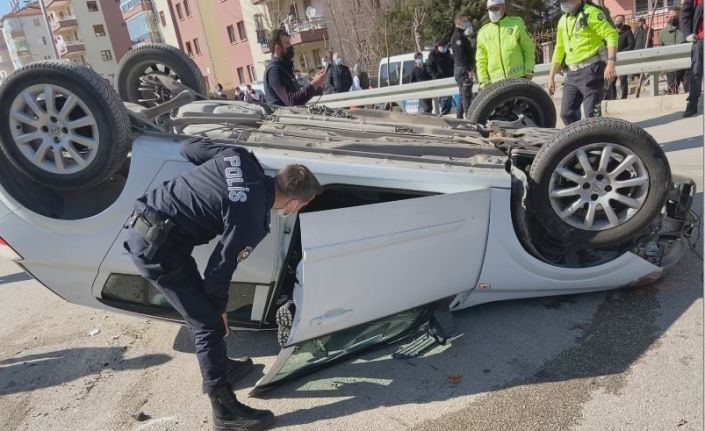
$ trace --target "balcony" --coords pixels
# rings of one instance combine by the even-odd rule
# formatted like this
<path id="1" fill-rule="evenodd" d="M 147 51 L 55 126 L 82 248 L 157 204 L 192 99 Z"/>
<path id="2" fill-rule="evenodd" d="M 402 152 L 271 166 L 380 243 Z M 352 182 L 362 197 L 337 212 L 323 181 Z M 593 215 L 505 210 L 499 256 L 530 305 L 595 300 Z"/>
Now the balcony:
<path id="1" fill-rule="evenodd" d="M 265 54 L 270 52 L 268 45 L 269 39 L 269 33 L 267 30 L 261 29 L 257 29 L 256 32 L 257 41 L 263 53 L 265 53 Z"/>
<path id="2" fill-rule="evenodd" d="M 85 54 L 85 47 L 84 42 L 74 41 L 72 42 L 58 44 L 57 47 L 59 55 L 62 59 L 70 57 L 74 55 Z"/>
<path id="3" fill-rule="evenodd" d="M 52 24 L 51 28 L 53 32 L 61 33 L 62 32 L 75 30 L 77 26 L 77 21 L 75 17 L 71 16 L 65 16 L 65 17 L 57 20 Z"/>
<path id="4" fill-rule="evenodd" d="M 11 29 L 10 34 L 10 39 L 21 39 L 25 37 L 24 31 L 20 28 L 21 29 Z"/>
<path id="5" fill-rule="evenodd" d="M 71 4 L 70 0 L 45 0 L 45 7 L 48 11 L 52 11 L 66 8 L 67 7 L 71 6 Z"/>
<path id="6" fill-rule="evenodd" d="M 130 11 L 135 8 L 139 11 L 148 11 L 152 10 L 152 6 L 151 1 L 147 0 L 130 0 L 125 2 L 125 1 L 121 2 L 120 7 L 121 13 L 125 14 L 125 13 Z"/>
<path id="7" fill-rule="evenodd" d="M 284 27 L 290 36 L 290 41 L 292 46 L 313 42 L 319 42 L 328 39 L 328 35 L 325 21 L 321 18 L 311 18 L 313 19 L 294 20 L 284 23 Z"/>

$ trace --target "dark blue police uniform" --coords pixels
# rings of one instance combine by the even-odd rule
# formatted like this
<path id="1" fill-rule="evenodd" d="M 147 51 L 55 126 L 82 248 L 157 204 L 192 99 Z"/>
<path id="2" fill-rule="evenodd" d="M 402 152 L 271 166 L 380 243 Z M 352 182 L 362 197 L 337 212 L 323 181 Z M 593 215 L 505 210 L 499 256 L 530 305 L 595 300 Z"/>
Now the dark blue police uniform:
<path id="1" fill-rule="evenodd" d="M 154 285 L 183 317 L 195 340 L 196 352 L 203 379 L 203 391 L 209 393 L 218 387 L 227 384 L 227 365 L 226 346 L 223 339 L 225 330 L 221 315 L 226 309 L 230 282 L 238 263 L 245 259 L 269 231 L 269 215 L 275 198 L 274 179 L 266 175 L 254 155 L 244 148 L 214 144 L 206 140 L 184 142 L 180 153 L 197 167 L 165 183 L 137 200 L 125 245 L 140 273 Z M 220 238 L 212 253 L 202 277 L 191 254 L 194 246 L 208 243 L 220 234 Z"/>

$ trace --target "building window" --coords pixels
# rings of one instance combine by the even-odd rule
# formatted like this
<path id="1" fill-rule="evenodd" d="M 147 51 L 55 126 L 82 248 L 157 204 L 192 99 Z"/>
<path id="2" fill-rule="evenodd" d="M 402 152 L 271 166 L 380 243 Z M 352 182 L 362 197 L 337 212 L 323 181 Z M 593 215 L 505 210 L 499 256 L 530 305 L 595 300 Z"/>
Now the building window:
<path id="1" fill-rule="evenodd" d="M 88 11 L 91 12 L 98 12 L 98 8 L 97 1 L 87 1 L 86 3 Z"/>
<path id="2" fill-rule="evenodd" d="M 193 41 L 193 46 L 195 51 L 197 55 L 201 55 L 201 51 L 198 38 L 195 38 Z"/>
<path id="3" fill-rule="evenodd" d="M 247 66 L 250 82 L 254 82 L 256 81 L 256 77 L 254 65 L 249 65 Z"/>
<path id="4" fill-rule="evenodd" d="M 44 60 L 49 60 L 50 58 L 50 56 L 49 55 L 45 55 L 44 58 Z"/>
<path id="5" fill-rule="evenodd" d="M 34 18 L 33 21 L 34 26 L 37 27 L 41 25 L 40 23 L 40 19 L 38 18 Z"/>
<path id="6" fill-rule="evenodd" d="M 64 14 L 63 11 L 59 11 L 59 19 L 63 19 L 64 18 Z"/>
<path id="7" fill-rule="evenodd" d="M 320 49 L 314 49 L 312 52 L 314 64 L 314 66 L 320 65 L 321 63 Z"/>
<path id="8" fill-rule="evenodd" d="M 193 52 L 191 44 L 192 43 L 188 41 L 186 42 L 185 43 L 186 51 L 189 56 L 193 56 Z"/>
<path id="9" fill-rule="evenodd" d="M 238 68 L 237 67 L 237 72 L 239 80 L 240 85 L 242 85 L 246 83 L 245 80 L 244 71 L 242 67 Z"/>
<path id="10" fill-rule="evenodd" d="M 105 30 L 103 25 L 95 25 L 93 26 L 94 32 L 96 37 L 103 37 L 106 35 Z"/>
<path id="11" fill-rule="evenodd" d="M 184 10 L 187 17 L 190 17 L 191 15 L 189 0 L 184 0 L 183 3 Z"/>
<path id="12" fill-rule="evenodd" d="M 109 61 L 113 59 L 113 58 L 112 54 L 110 50 L 101 50 L 101 56 L 104 61 Z"/>
<path id="13" fill-rule="evenodd" d="M 182 11 L 181 4 L 177 4 L 176 7 L 177 16 L 180 21 L 183 20 L 183 16 Z"/>
<path id="14" fill-rule="evenodd" d="M 227 29 L 228 37 L 231 44 L 235 43 L 237 41 L 233 25 L 229 25 L 226 29 Z"/>
<path id="15" fill-rule="evenodd" d="M 245 31 L 244 21 L 241 21 L 237 23 L 238 33 L 241 41 L 243 40 L 247 40 L 246 29 Z"/>
<path id="16" fill-rule="evenodd" d="M 47 46 L 45 45 L 47 45 L 47 41 L 45 37 L 40 38 L 42 39 L 43 45 Z"/>
<path id="17" fill-rule="evenodd" d="M 159 15 L 162 27 L 166 27 L 167 25 L 164 12 L 160 10 Z"/>

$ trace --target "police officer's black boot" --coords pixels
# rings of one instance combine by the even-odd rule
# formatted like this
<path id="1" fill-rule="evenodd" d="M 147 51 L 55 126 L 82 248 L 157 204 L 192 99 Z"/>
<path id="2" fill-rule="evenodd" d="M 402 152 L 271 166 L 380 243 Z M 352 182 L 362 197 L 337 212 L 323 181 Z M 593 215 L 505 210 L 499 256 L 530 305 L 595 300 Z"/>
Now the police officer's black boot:
<path id="1" fill-rule="evenodd" d="M 213 410 L 213 416 L 214 430 L 219 431 L 262 431 L 271 428 L 275 422 L 274 415 L 270 410 L 259 410 L 251 408 L 243 404 L 238 401 L 230 386 L 222 386 L 213 391 L 209 395 Z"/>
<path id="2" fill-rule="evenodd" d="M 686 109 L 683 115 L 683 117 L 691 117 L 697 115 L 698 111 L 698 106 L 696 102 L 693 102 L 689 101 L 688 100 Z"/>
<path id="3" fill-rule="evenodd" d="M 240 358 L 228 358 L 227 363 L 227 380 L 231 385 L 235 385 L 238 381 L 247 375 L 253 368 L 253 361 L 248 357 L 242 357 Z"/>

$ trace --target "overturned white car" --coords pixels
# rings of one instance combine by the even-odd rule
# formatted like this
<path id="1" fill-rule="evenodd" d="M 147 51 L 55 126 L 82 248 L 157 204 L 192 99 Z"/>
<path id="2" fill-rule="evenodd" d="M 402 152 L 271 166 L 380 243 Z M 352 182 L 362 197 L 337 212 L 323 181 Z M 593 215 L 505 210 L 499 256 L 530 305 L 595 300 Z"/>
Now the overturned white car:
<path id="1" fill-rule="evenodd" d="M 454 310 L 490 301 L 606 290 L 655 280 L 685 252 L 695 220 L 689 209 L 696 189 L 691 179 L 672 176 L 665 155 L 653 138 L 637 126 L 616 119 L 590 119 L 559 130 L 528 127 L 525 116 L 485 124 L 393 112 L 332 110 L 318 106 L 277 109 L 231 101 L 191 100 L 204 91 L 202 82 L 188 70 L 193 65 L 167 48 L 153 46 L 132 52 L 123 62 L 118 82 L 123 99 L 91 70 L 71 63 L 40 62 L 16 71 L 0 90 L 0 250 L 53 292 L 71 302 L 179 320 L 164 298 L 138 274 L 122 245 L 135 198 L 192 166 L 179 155 L 179 146 L 199 138 L 250 148 L 270 174 L 290 163 L 305 163 L 318 177 L 325 190 L 298 217 L 272 218 L 271 233 L 235 272 L 227 312 L 235 328 L 274 329 L 274 314 L 278 306 L 292 298 L 297 308 L 291 333 L 275 364 L 256 386 L 261 389 L 377 344 L 397 340 L 431 321 L 439 301 L 447 301 Z M 213 244 L 195 249 L 198 264 L 204 266 Z"/>

